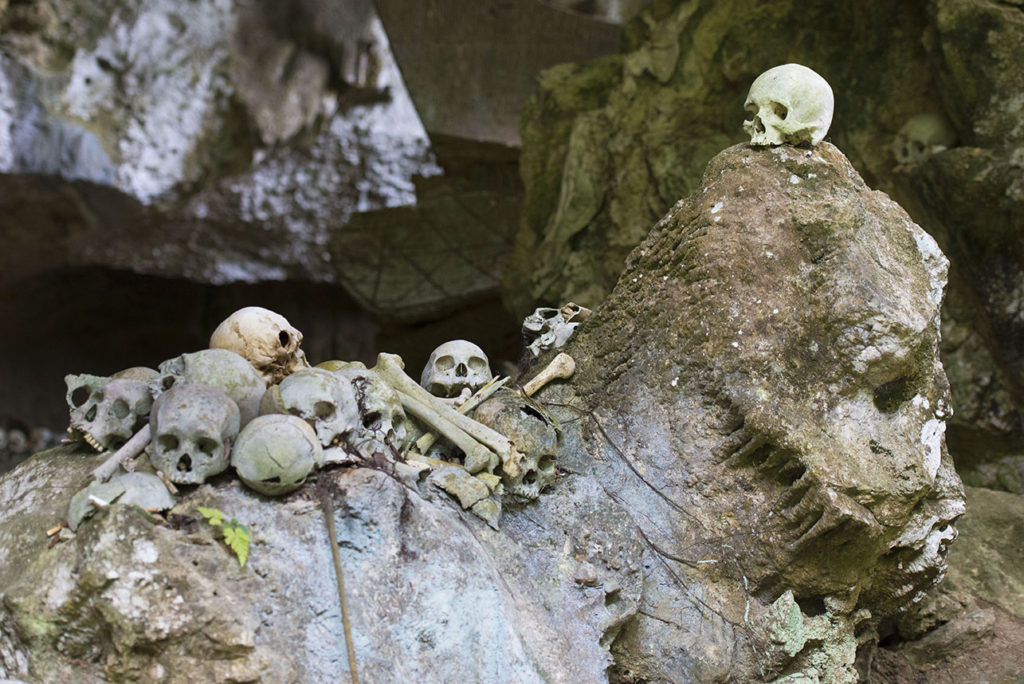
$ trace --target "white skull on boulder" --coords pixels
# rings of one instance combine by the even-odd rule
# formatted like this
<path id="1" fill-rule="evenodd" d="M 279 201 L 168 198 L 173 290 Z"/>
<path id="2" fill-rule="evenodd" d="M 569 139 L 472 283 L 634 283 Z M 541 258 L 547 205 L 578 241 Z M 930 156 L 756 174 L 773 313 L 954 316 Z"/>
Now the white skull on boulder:
<path id="1" fill-rule="evenodd" d="M 466 340 L 454 340 L 442 344 L 432 352 L 423 371 L 420 384 L 433 395 L 441 398 L 452 399 L 457 398 L 467 389 L 472 393 L 479 389 L 493 378 L 487 356 L 480 347 Z"/>
<path id="2" fill-rule="evenodd" d="M 302 333 L 291 325 L 285 317 L 262 307 L 251 306 L 243 308 L 233 313 L 218 326 L 211 336 L 209 346 L 214 349 L 226 349 L 241 355 L 255 367 L 268 384 L 278 383 L 291 372 L 310 367 L 300 346 L 303 338 Z"/>
<path id="3" fill-rule="evenodd" d="M 834 97 L 831 88 L 825 79 L 811 69 L 799 64 L 785 64 L 768 70 L 760 75 L 751 85 L 744 107 L 753 116 L 752 120 L 744 122 L 743 127 L 751 137 L 750 144 L 757 146 L 798 145 L 803 144 L 816 145 L 824 139 L 832 120 L 834 105 Z"/>
<path id="4" fill-rule="evenodd" d="M 231 442 L 239 432 L 240 422 L 238 406 L 222 391 L 202 385 L 178 384 L 159 396 L 154 403 L 150 420 L 152 435 L 149 456 L 154 467 L 164 472 L 171 481 L 182 484 L 199 484 L 228 468 Z"/>
<path id="5" fill-rule="evenodd" d="M 344 444 L 347 436 L 361 425 L 359 412 L 352 386 L 346 378 L 321 368 L 310 368 L 297 371 L 284 379 L 279 385 L 269 388 L 262 404 L 263 414 L 275 412 L 288 413 L 304 420 L 313 428 L 324 451 L 325 460 L 333 463 L 346 462 Z"/>

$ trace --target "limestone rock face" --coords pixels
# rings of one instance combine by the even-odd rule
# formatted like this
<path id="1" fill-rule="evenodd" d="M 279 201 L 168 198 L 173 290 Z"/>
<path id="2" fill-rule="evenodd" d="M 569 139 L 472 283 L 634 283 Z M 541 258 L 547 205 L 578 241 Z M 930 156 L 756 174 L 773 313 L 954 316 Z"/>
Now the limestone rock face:
<path id="1" fill-rule="evenodd" d="M 345 641 L 324 518 L 311 486 L 283 499 L 265 500 L 231 479 L 195 490 L 167 515 L 170 524 L 159 524 L 139 508 L 115 504 L 82 525 L 74 539 L 48 550 L 45 530 L 65 515 L 67 501 L 99 460 L 63 448 L 40 454 L 0 480 L 0 497 L 9 504 L 0 515 L 0 546 L 6 555 L 0 574 L 0 677 L 19 677 L 32 681 L 208 681 L 328 681 L 347 676 Z M 598 681 L 610 660 L 603 638 L 631 615 L 640 592 L 641 548 L 617 506 L 592 482 L 571 483 L 527 515 L 505 517 L 500 534 L 442 494 L 431 502 L 384 471 L 357 469 L 324 474 L 333 497 L 359 671 L 365 681 Z M 242 568 L 196 511 L 197 505 L 217 508 L 250 527 L 253 539 L 247 564 Z M 578 559 L 590 549 L 600 549 L 601 557 L 590 564 Z M 584 567 L 594 575 L 587 586 L 578 582 Z"/>
<path id="2" fill-rule="evenodd" d="M 48 234 L 46 240 L 19 239 L 35 249 L 5 250 L 17 268 L 4 269 L 3 285 L 22 273 L 90 264 L 211 283 L 250 282 L 292 276 L 330 282 L 334 268 L 323 248 L 329 234 L 356 212 L 414 202 L 413 176 L 437 173 L 421 126 L 390 55 L 386 37 L 370 2 L 358 1 L 339 6 L 303 0 L 286 4 L 207 0 L 186 4 L 162 0 L 107 0 L 87 4 L 54 0 L 10 6 L 0 12 L 6 42 L 0 53 L 0 167 L 6 194 L 20 192 L 23 200 L 4 212 L 4 235 L 29 222 Z M 53 202 L 55 194 L 75 220 L 57 220 L 36 206 Z"/>
<path id="3" fill-rule="evenodd" d="M 555 483 L 533 503 L 506 503 L 496 530 L 426 480 L 402 477 L 386 465 L 321 473 L 319 483 L 334 501 L 357 659 L 367 681 L 747 681 L 790 676 L 837 682 L 855 682 L 858 651 L 871 646 L 879 623 L 941 577 L 953 520 L 963 512 L 963 491 L 942 442 L 949 392 L 938 356 L 938 314 L 948 264 L 932 240 L 887 196 L 869 189 L 838 150 L 825 143 L 814 150 L 736 146 L 724 150 L 709 164 L 700 189 L 676 205 L 635 252 L 612 295 L 577 331 L 566 347 L 578 367 L 572 382 L 546 386 L 535 398 L 562 424 Z M 169 673 L 186 681 L 210 665 L 222 679 L 275 681 L 336 679 L 345 673 L 345 649 L 328 545 L 313 485 L 273 501 L 249 493 L 228 475 L 185 494 L 163 525 L 117 502 L 81 525 L 75 537 L 48 549 L 44 531 L 63 517 L 66 504 L 98 460 L 60 449 L 38 455 L 0 480 L 0 554 L 0 677 L 157 680 Z M 215 507 L 250 527 L 253 537 L 248 564 L 241 569 L 195 512 L 198 505 Z"/>

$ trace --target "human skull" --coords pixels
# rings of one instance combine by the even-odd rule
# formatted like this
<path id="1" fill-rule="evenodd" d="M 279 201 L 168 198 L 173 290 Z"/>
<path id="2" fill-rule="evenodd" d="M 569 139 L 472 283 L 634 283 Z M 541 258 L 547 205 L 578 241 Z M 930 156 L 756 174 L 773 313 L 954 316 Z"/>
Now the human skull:
<path id="1" fill-rule="evenodd" d="M 292 326 L 285 317 L 262 307 L 250 306 L 234 312 L 217 327 L 211 336 L 209 345 L 211 349 L 225 349 L 238 353 L 250 362 L 259 372 L 267 384 L 277 383 L 291 373 L 309 366 L 304 353 L 300 348 L 303 337 L 301 332 Z"/>
<path id="2" fill-rule="evenodd" d="M 474 418 L 508 438 L 522 455 L 521 474 L 513 478 L 502 472 L 502 480 L 506 493 L 523 500 L 536 500 L 542 492 L 554 484 L 556 473 L 557 431 L 548 417 L 516 393 L 502 390 L 498 394 L 484 402 L 475 410 Z"/>
<path id="3" fill-rule="evenodd" d="M 277 386 L 268 389 L 268 395 L 273 396 L 273 401 L 264 401 L 263 411 L 285 412 L 305 420 L 314 430 L 325 452 L 325 457 L 331 456 L 331 449 L 339 449 L 348 434 L 361 425 L 359 412 L 351 383 L 342 376 L 323 369 L 310 368 L 297 371 L 288 376 Z M 272 409 L 268 407 L 278 403 Z"/>
<path id="4" fill-rule="evenodd" d="M 269 496 L 278 496 L 293 491 L 303 484 L 308 476 L 323 460 L 322 447 L 313 428 L 303 419 L 293 415 L 272 414 L 257 417 L 242 429 L 232 450 L 231 463 L 242 481 L 252 489 Z"/>
<path id="5" fill-rule="evenodd" d="M 76 432 L 97 451 L 117 449 L 133 436 L 149 415 L 153 401 L 148 385 L 141 380 L 123 379 L 112 379 L 85 374 L 64 376 L 67 389 L 66 399 L 70 410 L 70 429 Z"/>
<path id="6" fill-rule="evenodd" d="M 524 319 L 523 328 L 523 337 L 529 341 L 528 348 L 534 356 L 538 356 L 544 351 L 564 346 L 579 324 L 579 321 L 569 322 L 563 310 L 543 307 L 535 310 L 535 312 Z"/>
<path id="7" fill-rule="evenodd" d="M 221 390 L 238 405 L 242 426 L 259 414 L 259 403 L 267 386 L 251 364 L 237 353 L 224 349 L 208 349 L 182 355 L 161 363 L 159 367 L 159 374 L 150 385 L 156 395 L 178 384 L 197 384 Z"/>
<path id="8" fill-rule="evenodd" d="M 377 452 L 387 455 L 401 454 L 408 445 L 410 436 L 407 417 L 396 392 L 392 389 L 374 372 L 359 364 L 348 364 L 335 372 L 348 380 L 353 389 L 360 415 L 360 425 L 345 437 L 349 450 L 368 460 Z"/>
<path id="9" fill-rule="evenodd" d="M 223 391 L 206 386 L 191 384 L 175 384 L 172 388 L 160 395 L 154 403 L 150 419 L 152 438 L 149 455 L 152 465 L 174 482 L 184 484 L 199 484 L 226 469 L 229 464 L 230 443 L 238 433 L 240 426 L 239 408 Z"/>
<path id="10" fill-rule="evenodd" d="M 442 398 L 457 398 L 467 389 L 474 393 L 493 378 L 487 357 L 481 348 L 474 344 L 465 340 L 454 340 L 442 344 L 432 352 L 423 371 L 420 384 L 433 395 Z"/>
<path id="11" fill-rule="evenodd" d="M 751 86 L 744 106 L 753 116 L 753 120 L 744 122 L 744 129 L 751 137 L 750 145 L 763 146 L 789 144 L 797 145 L 804 144 L 816 145 L 822 141 L 827 133 L 833 116 L 834 100 L 831 88 L 824 78 L 809 68 L 798 64 L 785 64 L 768 70 L 759 76 Z"/>
<path id="12" fill-rule="evenodd" d="M 892 152 L 897 162 L 901 164 L 919 163 L 930 156 L 953 146 L 956 142 L 956 134 L 947 118 L 937 113 L 923 113 L 910 118 L 900 130 L 892 144 Z"/>

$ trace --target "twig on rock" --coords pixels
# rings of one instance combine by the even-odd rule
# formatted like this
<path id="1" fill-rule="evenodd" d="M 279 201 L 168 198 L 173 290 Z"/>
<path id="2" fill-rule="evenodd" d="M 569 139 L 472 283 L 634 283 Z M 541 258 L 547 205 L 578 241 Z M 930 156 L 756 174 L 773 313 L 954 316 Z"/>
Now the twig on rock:
<path id="1" fill-rule="evenodd" d="M 333 501 L 324 478 L 318 486 L 321 504 L 327 527 L 328 535 L 332 553 L 332 558 L 336 576 L 338 593 L 347 652 L 348 661 L 352 684 L 359 684 L 354 646 L 352 638 L 348 607 L 345 589 L 339 548 L 337 541 Z"/>

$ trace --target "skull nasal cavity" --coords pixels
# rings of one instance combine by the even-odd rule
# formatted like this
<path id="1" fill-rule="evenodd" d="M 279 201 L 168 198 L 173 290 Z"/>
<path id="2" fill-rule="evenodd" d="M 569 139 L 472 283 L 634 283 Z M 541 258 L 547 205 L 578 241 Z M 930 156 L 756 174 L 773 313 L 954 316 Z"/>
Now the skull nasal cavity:
<path id="1" fill-rule="evenodd" d="M 95 420 L 97 412 L 97 405 L 93 404 L 89 409 L 85 416 L 85 420 L 89 422 Z"/>
<path id="2" fill-rule="evenodd" d="M 179 472 L 187 472 L 191 471 L 192 467 L 192 463 L 190 455 L 186 454 L 181 457 L 177 463 L 176 467 Z"/>
<path id="3" fill-rule="evenodd" d="M 456 375 L 459 377 L 466 377 L 468 374 L 468 369 L 466 365 L 460 363 L 456 368 Z"/>

